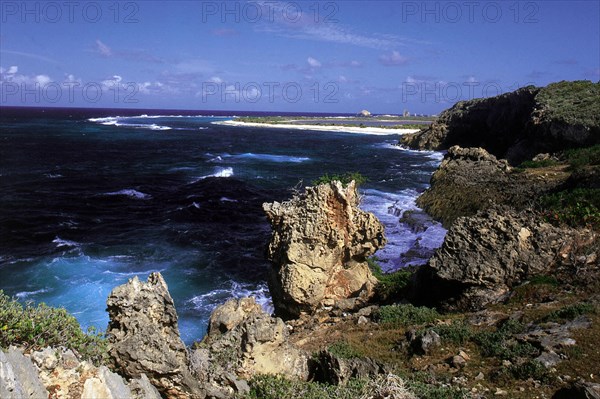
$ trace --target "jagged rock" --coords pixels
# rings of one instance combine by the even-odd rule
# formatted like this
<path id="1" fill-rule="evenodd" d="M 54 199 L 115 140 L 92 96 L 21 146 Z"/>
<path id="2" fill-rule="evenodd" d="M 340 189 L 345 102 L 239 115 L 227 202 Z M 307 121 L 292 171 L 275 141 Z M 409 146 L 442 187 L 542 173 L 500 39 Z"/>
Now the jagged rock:
<path id="1" fill-rule="evenodd" d="M 417 330 L 411 329 L 406 333 L 408 342 L 413 353 L 419 355 L 424 355 L 428 354 L 436 347 L 441 346 L 441 337 L 434 331 L 430 329 L 421 334 Z"/>
<path id="2" fill-rule="evenodd" d="M 160 399 L 162 398 L 158 390 L 151 383 L 146 375 L 142 374 L 140 379 L 134 379 L 130 381 L 130 385 L 132 396 L 136 399 Z"/>
<path id="3" fill-rule="evenodd" d="M 543 221 L 532 212 L 526 211 L 519 212 L 507 207 L 493 207 L 472 217 L 462 217 L 457 219 L 448 232 L 443 244 L 425 266 L 419 271 L 417 292 L 423 292 L 423 302 L 441 302 L 444 307 L 468 310 L 477 310 L 502 298 L 512 287 L 533 275 L 549 272 L 561 250 L 567 248 L 578 234 L 573 230 L 555 227 Z"/>
<path id="4" fill-rule="evenodd" d="M 132 398 L 130 391 L 121 377 L 110 371 L 103 365 L 98 371 L 97 377 L 88 378 L 84 384 L 82 398 L 92 398 L 115 399 L 128 399 Z"/>
<path id="5" fill-rule="evenodd" d="M 110 345 L 109 353 L 116 367 L 124 374 L 132 378 L 139 378 L 144 373 L 154 386 L 164 395 L 174 398 L 205 398 L 204 392 L 188 368 L 188 352 L 179 335 L 177 314 L 166 284 L 160 273 L 151 273 L 146 283 L 140 282 L 137 276 L 112 291 L 107 301 L 107 308 L 110 319 L 107 331 L 107 335 Z"/>
<path id="6" fill-rule="evenodd" d="M 335 301 L 346 298 L 359 297 L 366 299 L 372 296 L 377 282 L 366 263 L 366 258 L 385 244 L 384 227 L 373 214 L 362 211 L 358 207 L 359 198 L 354 182 L 349 183 L 346 188 L 339 181 L 306 188 L 305 192 L 286 202 L 264 203 L 263 207 L 272 226 L 272 236 L 268 249 L 268 257 L 273 263 L 269 285 L 277 315 L 292 318 L 299 316 L 303 312 L 312 313 L 326 301 Z"/>
<path id="7" fill-rule="evenodd" d="M 16 348 L 12 347 L 5 353 L 0 349 L 0 397 L 4 399 L 43 398 L 48 398 L 48 392 L 40 380 L 37 371 L 29 358 L 25 356 Z"/>
<path id="8" fill-rule="evenodd" d="M 279 318 L 273 317 L 265 313 L 255 302 L 254 298 L 230 299 L 214 311 L 210 321 L 211 328 L 201 344 L 201 348 L 194 350 L 191 356 L 193 365 L 203 371 L 208 366 L 208 378 L 214 380 L 215 385 L 232 385 L 231 378 L 227 380 L 227 376 L 236 375 L 241 378 L 249 378 L 257 374 L 282 374 L 292 378 L 307 379 L 308 375 L 308 354 L 297 349 L 288 342 L 288 330 L 284 322 Z M 237 316 L 226 320 L 236 320 L 236 323 L 228 323 L 228 329 L 223 328 L 223 315 L 229 312 Z M 233 384 L 235 389 L 241 389 L 245 386 L 237 380 Z"/>
<path id="9" fill-rule="evenodd" d="M 342 385 L 347 383 L 351 378 L 364 379 L 372 378 L 377 375 L 386 373 L 385 367 L 381 364 L 370 358 L 353 358 L 347 359 L 338 357 L 327 351 L 320 351 L 317 356 L 316 364 L 314 365 L 313 378 L 317 381 L 337 385 Z"/>
<path id="10" fill-rule="evenodd" d="M 516 165 L 540 153 L 551 153 L 574 147 L 591 145 L 600 142 L 600 117 L 597 111 L 600 92 L 600 84 L 586 81 L 553 83 L 543 88 L 530 86 L 494 97 L 457 102 L 452 108 L 445 110 L 431 126 L 413 134 L 404 135 L 401 139 L 402 144 L 414 149 L 429 150 L 445 150 L 454 145 L 465 147 L 481 147 L 498 157 L 508 159 L 511 164 Z"/>
<path id="11" fill-rule="evenodd" d="M 460 216 L 472 216 L 480 210 L 488 208 L 492 204 L 506 204 L 518 208 L 524 208 L 542 192 L 546 192 L 557 187 L 565 181 L 562 175 L 552 179 L 540 180 L 533 180 L 522 174 L 510 173 L 510 167 L 505 160 L 499 160 L 482 148 L 462 148 L 458 146 L 453 146 L 448 151 L 440 166 L 432 176 L 429 189 L 424 192 L 417 200 L 417 204 L 447 228 Z"/>

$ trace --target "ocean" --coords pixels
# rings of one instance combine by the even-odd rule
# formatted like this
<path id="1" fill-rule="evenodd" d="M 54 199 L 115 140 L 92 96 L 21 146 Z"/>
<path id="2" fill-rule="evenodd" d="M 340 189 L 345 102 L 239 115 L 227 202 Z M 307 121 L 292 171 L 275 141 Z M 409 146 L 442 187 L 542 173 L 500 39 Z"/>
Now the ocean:
<path id="1" fill-rule="evenodd" d="M 1 108 L 0 113 L 0 290 L 21 300 L 65 307 L 85 328 L 92 326 L 105 330 L 108 320 L 105 303 L 111 289 L 136 275 L 145 280 L 150 272 L 159 271 L 164 275 L 177 308 L 182 336 L 187 345 L 204 336 L 210 311 L 230 298 L 254 295 L 267 311 L 272 309 L 265 280 L 269 264 L 264 255 L 271 231 L 261 206 L 263 202 L 287 200 L 295 189 L 305 186 L 326 173 L 360 172 L 369 179 L 360 189 L 363 209 L 374 213 L 385 223 L 388 245 L 376 254 L 385 270 L 394 270 L 410 264 L 423 264 L 432 250 L 440 246 L 446 231 L 437 223 L 428 223 L 426 229 L 412 229 L 398 220 L 404 211 L 417 209 L 414 199 L 428 186 L 430 177 L 442 158 L 441 153 L 409 151 L 397 147 L 398 134 L 382 135 L 227 126 L 212 123 L 232 119 L 232 112 L 82 109 L 47 109 Z"/>

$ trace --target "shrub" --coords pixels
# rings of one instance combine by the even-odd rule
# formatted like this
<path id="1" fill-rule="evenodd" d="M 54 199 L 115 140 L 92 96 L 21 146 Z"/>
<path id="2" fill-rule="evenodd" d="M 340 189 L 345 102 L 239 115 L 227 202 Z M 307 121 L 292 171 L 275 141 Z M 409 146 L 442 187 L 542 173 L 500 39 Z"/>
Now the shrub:
<path id="1" fill-rule="evenodd" d="M 552 312 L 543 318 L 542 321 L 550 321 L 555 322 L 574 319 L 577 317 L 585 314 L 594 313 L 595 309 L 594 305 L 587 303 L 578 303 L 571 305 L 567 306 Z"/>
<path id="2" fill-rule="evenodd" d="M 545 382 L 549 381 L 550 377 L 549 371 L 539 362 L 535 360 L 529 360 L 521 364 L 508 366 L 508 370 L 513 377 L 522 380 L 526 380 L 530 378 L 540 381 Z"/>
<path id="3" fill-rule="evenodd" d="M 545 160 L 535 161 L 531 160 L 522 162 L 519 166 L 519 168 L 540 168 L 554 166 L 558 164 L 558 162 L 554 160 L 550 159 L 543 159 Z"/>
<path id="4" fill-rule="evenodd" d="M 5 348 L 11 345 L 19 345 L 32 350 L 38 350 L 47 346 L 63 346 L 76 351 L 84 358 L 92 361 L 97 364 L 103 363 L 107 358 L 107 345 L 101 333 L 92 328 L 88 329 L 88 334 L 84 333 L 76 319 L 63 308 L 53 308 L 42 303 L 34 307 L 29 303 L 24 305 L 6 295 L 0 289 L 0 346 Z"/>
<path id="5" fill-rule="evenodd" d="M 384 273 L 377 261 L 377 258 L 368 258 L 367 262 L 371 271 L 378 281 L 376 289 L 377 296 L 383 301 L 388 301 L 388 300 L 400 297 L 402 292 L 404 291 L 409 284 L 413 271 L 401 270 L 391 273 Z"/>
<path id="6" fill-rule="evenodd" d="M 249 383 L 251 389 L 249 394 L 241 397 L 251 399 L 352 399 L 359 398 L 363 393 L 365 381 L 359 380 L 350 380 L 346 386 L 337 386 L 312 382 L 290 380 L 282 376 L 276 375 L 257 375 L 252 378 Z"/>
<path id="7" fill-rule="evenodd" d="M 361 356 L 361 353 L 359 352 L 353 347 L 345 341 L 337 341 L 328 347 L 328 351 L 337 357 L 346 359 L 357 358 Z"/>
<path id="8" fill-rule="evenodd" d="M 593 228 L 600 228 L 600 189 L 595 189 L 577 188 L 543 196 L 540 202 L 540 206 L 544 215 L 548 221 L 556 223 L 563 223 L 574 227 L 583 226 L 589 226 Z"/>
<path id="9" fill-rule="evenodd" d="M 495 331 L 483 331 L 478 333 L 473 336 L 473 341 L 478 345 L 482 355 L 488 357 L 495 357 L 512 361 L 519 358 L 536 356 L 539 355 L 539 349 L 527 342 L 520 342 L 511 337 L 515 334 L 522 333 L 525 329 L 525 325 L 518 321 L 514 320 L 508 320 Z"/>
<path id="10" fill-rule="evenodd" d="M 454 320 L 451 325 L 438 325 L 432 328 L 443 340 L 450 342 L 457 345 L 463 345 L 470 340 L 473 335 L 473 330 L 469 325 L 462 321 L 458 321 Z"/>
<path id="11" fill-rule="evenodd" d="M 576 170 L 584 166 L 591 165 L 600 165 L 600 144 L 589 147 L 572 149 L 565 151 L 565 156 L 572 169 Z"/>
<path id="12" fill-rule="evenodd" d="M 425 307 L 416 307 L 410 304 L 405 304 L 401 305 L 395 305 L 381 306 L 376 313 L 377 320 L 382 324 L 390 327 L 394 327 L 414 325 L 430 323 L 440 317 L 439 313 L 434 309 Z"/>
<path id="13" fill-rule="evenodd" d="M 553 276 L 543 275 L 536 275 L 529 279 L 530 284 L 535 285 L 545 285 L 558 286 L 559 284 L 558 280 Z"/>
<path id="14" fill-rule="evenodd" d="M 345 188 L 351 181 L 355 181 L 357 187 L 367 182 L 367 178 L 358 172 L 348 172 L 343 174 L 334 174 L 330 175 L 327 173 L 312 182 L 312 185 L 316 186 L 322 184 L 328 184 L 333 181 L 340 181 Z"/>

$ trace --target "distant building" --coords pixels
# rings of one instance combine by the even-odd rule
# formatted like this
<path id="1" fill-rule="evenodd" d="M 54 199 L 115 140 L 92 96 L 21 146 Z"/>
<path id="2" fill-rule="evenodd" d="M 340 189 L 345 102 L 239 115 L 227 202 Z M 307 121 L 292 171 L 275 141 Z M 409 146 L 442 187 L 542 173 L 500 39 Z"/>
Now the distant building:
<path id="1" fill-rule="evenodd" d="M 410 116 L 410 112 L 406 109 L 404 109 L 403 113 L 403 117 L 408 117 Z"/>
<path id="2" fill-rule="evenodd" d="M 367 110 L 363 110 L 358 113 L 358 116 L 363 117 L 370 117 L 373 115 Z"/>

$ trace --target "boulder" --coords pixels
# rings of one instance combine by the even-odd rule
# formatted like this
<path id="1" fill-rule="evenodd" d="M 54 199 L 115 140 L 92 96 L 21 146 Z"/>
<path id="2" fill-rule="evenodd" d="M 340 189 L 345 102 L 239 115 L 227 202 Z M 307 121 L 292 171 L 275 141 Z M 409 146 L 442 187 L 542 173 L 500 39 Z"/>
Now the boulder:
<path id="1" fill-rule="evenodd" d="M 109 354 L 116 368 L 123 374 L 131 378 L 140 378 L 144 373 L 149 380 L 163 395 L 173 398 L 205 398 L 204 393 L 196 379 L 192 375 L 189 369 L 188 352 L 179 335 L 177 314 L 166 283 L 160 273 L 151 273 L 146 283 L 140 281 L 137 276 L 112 291 L 107 301 L 107 308 L 110 320 L 107 331 L 107 336 L 110 345 Z"/>
<path id="2" fill-rule="evenodd" d="M 359 297 L 365 300 L 372 296 L 377 282 L 370 270 L 365 259 L 386 243 L 383 224 L 372 214 L 358 209 L 359 197 L 354 181 L 345 186 L 339 180 L 313 187 L 307 187 L 303 193 L 286 202 L 264 203 L 263 207 L 271 224 L 272 235 L 268 250 L 268 258 L 274 263 L 270 273 L 269 284 L 276 312 L 281 317 L 296 318 L 303 312 L 312 313 L 325 303 L 332 304 L 341 299 Z"/>
<path id="3" fill-rule="evenodd" d="M 312 377 L 317 381 L 335 385 L 345 385 L 351 378 L 362 379 L 371 379 L 377 375 L 386 373 L 385 367 L 381 363 L 369 358 L 343 358 L 336 356 L 328 351 L 320 351 L 316 358 Z"/>
<path id="4" fill-rule="evenodd" d="M 565 228 L 557 228 L 545 222 L 531 211 L 517 211 L 508 207 L 496 206 L 478 213 L 475 217 L 459 217 L 447 233 L 443 244 L 425 266 L 419 271 L 417 292 L 421 292 L 425 303 L 440 303 L 443 307 L 467 310 L 478 310 L 501 299 L 511 288 L 531 276 L 550 272 L 561 250 L 566 250 L 578 235 L 576 231 Z"/>
<path id="5" fill-rule="evenodd" d="M 308 354 L 296 348 L 288 342 L 289 331 L 283 320 L 269 315 L 256 303 L 254 298 L 242 298 L 240 299 L 231 299 L 216 309 L 211 316 L 209 331 L 199 348 L 192 353 L 193 362 L 202 371 L 203 365 L 208 365 L 209 377 L 225 385 L 230 385 L 232 380 L 218 380 L 230 375 L 236 375 L 242 378 L 250 378 L 257 374 L 282 374 L 290 378 L 308 379 Z M 240 383 L 234 381 L 234 387 L 238 388 Z M 234 318 L 227 317 L 226 314 L 235 314 Z"/>

